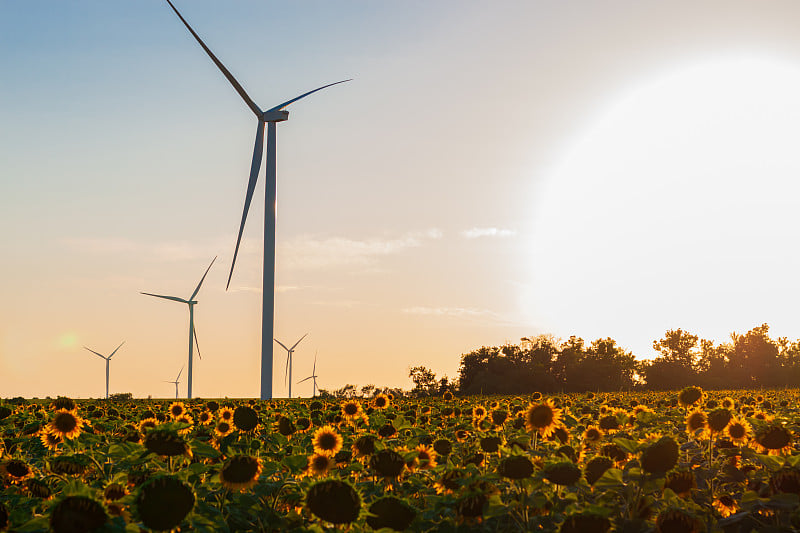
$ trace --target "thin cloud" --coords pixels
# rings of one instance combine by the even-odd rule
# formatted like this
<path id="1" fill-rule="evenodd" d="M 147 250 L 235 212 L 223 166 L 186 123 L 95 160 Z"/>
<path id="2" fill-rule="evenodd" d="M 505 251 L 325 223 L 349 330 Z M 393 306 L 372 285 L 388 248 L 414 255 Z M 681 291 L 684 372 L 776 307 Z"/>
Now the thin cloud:
<path id="1" fill-rule="evenodd" d="M 406 314 L 429 316 L 475 319 L 482 318 L 496 320 L 500 320 L 500 315 L 492 310 L 466 307 L 435 307 L 417 306 L 403 309 L 402 312 Z"/>
<path id="2" fill-rule="evenodd" d="M 482 228 L 474 227 L 470 229 L 462 231 L 461 235 L 467 239 L 471 239 L 483 237 L 497 237 L 501 238 L 514 236 L 518 233 L 514 230 L 491 227 Z"/>
<path id="3" fill-rule="evenodd" d="M 375 264 L 379 258 L 398 254 L 410 249 L 422 246 L 428 241 L 442 238 L 442 233 L 437 228 L 421 232 L 410 233 L 394 238 L 353 239 L 342 237 L 320 238 L 308 235 L 300 236 L 280 245 L 280 254 L 288 268 L 311 269 L 331 268 L 349 266 L 358 266 L 367 267 Z"/>
<path id="4" fill-rule="evenodd" d="M 106 238 L 87 238 L 67 238 L 60 240 L 61 244 L 72 250 L 90 254 L 134 255 L 158 261 L 180 261 L 191 260 L 208 257 L 215 247 L 207 244 L 196 244 L 183 241 L 173 242 L 140 242 L 125 238 L 110 237 Z"/>

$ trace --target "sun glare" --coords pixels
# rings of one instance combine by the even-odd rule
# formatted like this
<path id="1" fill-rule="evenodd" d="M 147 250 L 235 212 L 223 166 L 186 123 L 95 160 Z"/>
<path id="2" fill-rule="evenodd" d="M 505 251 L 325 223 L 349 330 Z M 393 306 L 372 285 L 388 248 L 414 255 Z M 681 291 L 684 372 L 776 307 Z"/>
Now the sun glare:
<path id="1" fill-rule="evenodd" d="M 791 322 L 800 288 L 800 253 L 796 245 L 800 223 L 800 100 L 800 68 L 771 58 L 729 57 L 700 62 L 658 74 L 631 88 L 590 120 L 558 160 L 540 194 L 534 222 L 532 314 L 540 325 L 559 335 L 577 334 L 588 340 L 609 335 L 641 357 L 651 355 L 651 343 L 668 329 L 681 327 L 708 339 L 726 340 L 730 331 L 743 331 L 767 321 L 778 335 L 800 336 L 800 328 Z"/>

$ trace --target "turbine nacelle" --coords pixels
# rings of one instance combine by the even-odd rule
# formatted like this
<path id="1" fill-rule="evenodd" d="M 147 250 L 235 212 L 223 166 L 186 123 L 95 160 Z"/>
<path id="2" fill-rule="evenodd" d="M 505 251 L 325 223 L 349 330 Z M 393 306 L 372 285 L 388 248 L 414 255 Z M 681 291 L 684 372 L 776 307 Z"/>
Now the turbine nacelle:
<path id="1" fill-rule="evenodd" d="M 289 112 L 281 109 L 275 110 L 268 110 L 263 112 L 260 117 L 263 122 L 277 122 L 284 121 L 288 120 Z"/>

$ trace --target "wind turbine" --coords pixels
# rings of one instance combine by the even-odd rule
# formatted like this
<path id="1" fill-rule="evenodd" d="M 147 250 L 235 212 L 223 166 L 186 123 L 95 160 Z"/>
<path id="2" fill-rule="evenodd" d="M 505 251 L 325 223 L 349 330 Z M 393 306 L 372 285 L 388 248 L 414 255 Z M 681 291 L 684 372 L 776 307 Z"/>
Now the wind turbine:
<path id="1" fill-rule="evenodd" d="M 170 6 L 199 44 L 237 92 L 257 118 L 257 129 L 250 173 L 241 221 L 226 289 L 229 287 L 245 223 L 260 169 L 264 146 L 264 126 L 267 125 L 266 191 L 265 200 L 264 249 L 262 293 L 261 384 L 261 400 L 272 399 L 273 346 L 267 339 L 273 338 L 274 324 L 275 241 L 276 205 L 276 123 L 287 120 L 289 112 L 283 108 L 324 88 L 351 80 L 343 80 L 328 84 L 300 95 L 264 111 L 256 105 L 236 79 L 211 51 L 183 17 L 170 0 L 166 0 Z"/>
<path id="2" fill-rule="evenodd" d="M 85 346 L 83 347 L 106 361 L 106 394 L 105 398 L 108 399 L 109 395 L 109 373 L 110 361 L 113 356 L 119 349 L 123 345 L 125 341 L 123 341 L 110 355 L 106 356 L 103 355 Z"/>
<path id="3" fill-rule="evenodd" d="M 197 345 L 198 356 L 201 357 L 194 324 L 194 305 L 198 303 L 194 298 L 197 294 L 207 274 L 217 257 L 215 257 L 207 269 L 194 291 L 188 299 L 183 299 L 178 297 L 161 295 L 151 293 L 141 292 L 141 294 L 153 296 L 159 298 L 175 301 L 188 304 L 189 308 L 189 341 L 188 364 L 188 399 L 192 399 L 192 380 L 193 358 L 193 346 Z"/>
<path id="4" fill-rule="evenodd" d="M 287 357 L 286 370 L 288 378 L 287 378 L 289 389 L 289 398 L 291 398 L 291 376 L 292 360 L 292 356 L 294 349 L 309 333 L 305 333 L 291 348 L 288 348 L 282 343 L 276 339 L 274 339 L 277 343 L 281 345 L 287 352 Z"/>
<path id="5" fill-rule="evenodd" d="M 175 385 L 176 389 L 176 394 L 175 398 L 177 399 L 179 394 L 178 389 L 179 379 L 181 374 L 184 368 L 183 365 L 175 381 L 166 381 L 164 382 L 176 384 Z M 198 356 L 199 354 L 199 347 L 198 349 Z"/>
<path id="6" fill-rule="evenodd" d="M 316 378 L 318 377 L 315 372 L 315 368 L 317 355 L 315 352 L 314 366 L 313 364 L 312 375 L 308 377 L 307 377 L 302 380 L 298 382 L 298 384 L 306 381 L 310 379 L 313 379 L 313 386 L 312 393 L 313 391 L 312 397 L 316 397 L 317 385 Z"/>

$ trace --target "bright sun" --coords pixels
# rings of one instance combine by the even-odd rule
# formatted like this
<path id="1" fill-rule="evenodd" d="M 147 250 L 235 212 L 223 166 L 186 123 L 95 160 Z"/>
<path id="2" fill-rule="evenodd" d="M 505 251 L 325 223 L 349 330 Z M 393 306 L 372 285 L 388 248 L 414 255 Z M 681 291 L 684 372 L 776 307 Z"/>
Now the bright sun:
<path id="1" fill-rule="evenodd" d="M 627 92 L 590 121 L 559 159 L 542 190 L 534 221 L 532 314 L 539 325 L 561 336 L 576 334 L 588 341 L 608 335 L 641 357 L 652 355 L 651 343 L 668 329 L 681 327 L 706 338 L 724 342 L 732 331 L 742 332 L 767 321 L 773 335 L 800 336 L 800 220 L 800 67 L 769 58 L 734 57 L 701 62 L 656 75 Z"/>

